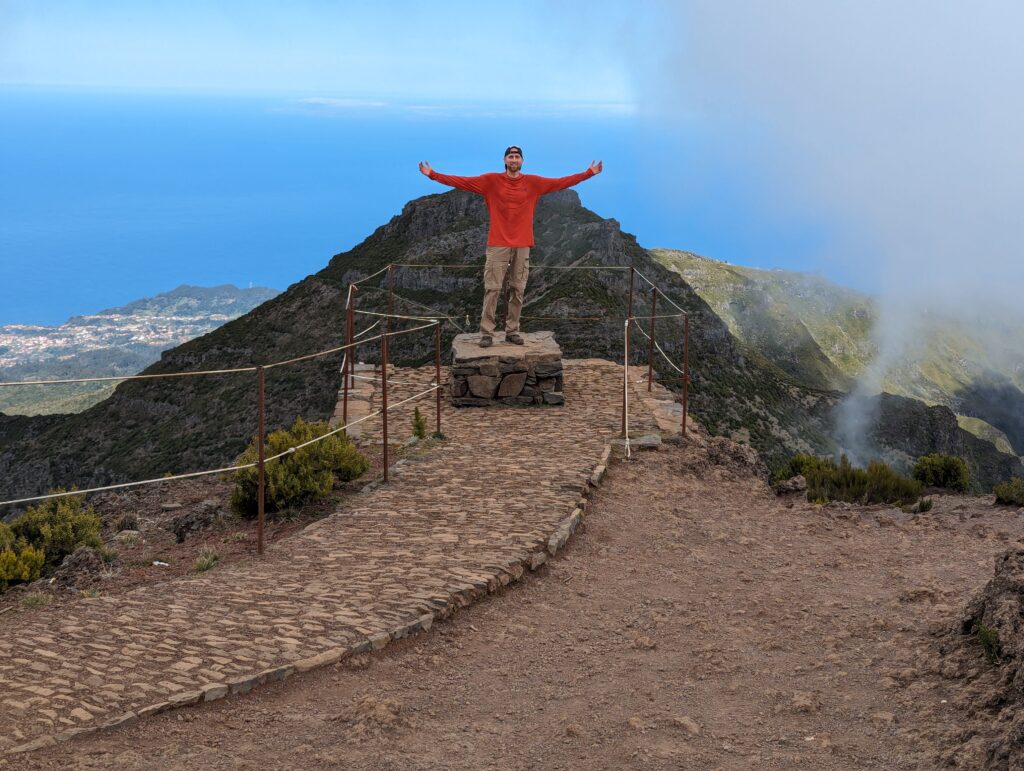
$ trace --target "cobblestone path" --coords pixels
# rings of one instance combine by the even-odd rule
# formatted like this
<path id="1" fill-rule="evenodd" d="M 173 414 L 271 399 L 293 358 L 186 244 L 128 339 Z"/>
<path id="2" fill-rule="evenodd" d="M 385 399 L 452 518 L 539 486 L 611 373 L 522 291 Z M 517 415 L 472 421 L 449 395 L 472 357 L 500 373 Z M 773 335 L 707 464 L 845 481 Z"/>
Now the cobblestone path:
<path id="1" fill-rule="evenodd" d="M 425 628 L 472 598 L 518 578 L 532 558 L 535 563 L 559 524 L 574 510 L 606 444 L 619 433 L 622 368 L 600 361 L 566 362 L 565 407 L 456 410 L 445 403 L 442 428 L 449 439 L 413 460 L 398 463 L 388 484 L 355 496 L 333 514 L 269 549 L 262 560 L 216 568 L 209 573 L 140 588 L 118 596 L 85 598 L 58 613 L 44 608 L 0 624 L 0 754 L 64 739 L 81 732 L 134 719 L 171 706 L 212 699 L 333 660 L 354 650 L 382 647 L 388 641 Z M 429 387 L 433 369 L 395 371 L 392 404 Z M 658 431 L 654 412 L 635 381 L 631 403 L 631 433 Z M 393 443 L 411 435 L 412 402 L 395 410 L 389 427 Z M 380 419 L 366 422 L 362 441 L 380 440 Z M 433 430 L 434 398 L 417 401 Z M 642 369 L 635 368 L 630 380 L 640 381 Z"/>

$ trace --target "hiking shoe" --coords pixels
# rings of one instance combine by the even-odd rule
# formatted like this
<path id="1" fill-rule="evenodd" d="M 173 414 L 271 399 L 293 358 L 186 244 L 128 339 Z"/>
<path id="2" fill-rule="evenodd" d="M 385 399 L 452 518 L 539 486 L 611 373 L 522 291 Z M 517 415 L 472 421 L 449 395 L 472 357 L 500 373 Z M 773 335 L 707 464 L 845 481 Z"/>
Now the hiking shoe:
<path id="1" fill-rule="evenodd" d="M 519 334 L 515 332 L 511 332 L 506 334 L 505 339 L 506 342 L 518 345 L 523 345 L 524 341 L 523 337 Z"/>
<path id="2" fill-rule="evenodd" d="M 492 336 L 488 335 L 482 335 L 479 344 L 479 346 L 484 348 L 489 347 L 493 344 Z"/>

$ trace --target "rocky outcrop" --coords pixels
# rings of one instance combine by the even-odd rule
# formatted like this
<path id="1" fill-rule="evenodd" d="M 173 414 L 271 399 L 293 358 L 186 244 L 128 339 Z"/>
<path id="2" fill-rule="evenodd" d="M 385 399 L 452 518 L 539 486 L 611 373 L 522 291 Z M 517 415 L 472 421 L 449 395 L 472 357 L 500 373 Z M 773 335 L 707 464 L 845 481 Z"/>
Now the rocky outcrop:
<path id="1" fill-rule="evenodd" d="M 976 489 L 990 490 L 993 485 L 1014 475 L 1024 475 L 1024 467 L 1017 456 L 999 452 L 992 443 L 983 440 L 960 428 L 955 415 L 947 406 L 927 406 L 916 400 L 884 393 L 875 400 L 869 437 L 884 459 L 900 471 L 908 472 L 919 457 L 932 453 L 952 454 L 964 459 L 970 472 L 972 483 Z"/>
<path id="2" fill-rule="evenodd" d="M 985 769 L 1024 768 L 1024 669 L 1024 549 L 1014 548 L 996 557 L 994 576 L 968 606 L 960 624 L 961 644 L 979 647 L 991 666 L 1000 668 L 995 684 L 997 692 L 980 691 L 977 687 L 965 690 L 979 697 L 975 708 L 987 712 L 991 710 L 990 723 L 997 731 L 1000 737 L 988 743 Z"/>

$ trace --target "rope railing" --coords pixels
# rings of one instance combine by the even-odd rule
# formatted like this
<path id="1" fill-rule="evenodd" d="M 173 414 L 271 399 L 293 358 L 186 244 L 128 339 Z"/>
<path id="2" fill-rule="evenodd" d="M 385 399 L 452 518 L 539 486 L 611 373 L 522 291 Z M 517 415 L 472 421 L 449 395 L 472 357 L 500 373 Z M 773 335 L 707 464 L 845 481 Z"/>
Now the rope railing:
<path id="1" fill-rule="evenodd" d="M 330 431 L 272 456 L 265 458 L 263 462 L 269 462 L 285 456 L 337 434 L 369 419 L 383 414 L 383 408 Z M 388 412 L 404 404 L 429 394 L 444 386 L 434 385 L 429 388 L 413 396 L 389 406 Z"/>
<path id="2" fill-rule="evenodd" d="M 140 374 L 121 376 L 111 376 L 84 378 L 19 381 L 0 381 L 0 387 L 65 384 L 76 383 L 138 380 L 179 377 L 231 374 L 236 373 L 256 371 L 256 366 L 215 370 L 192 371 L 168 373 Z"/>
<path id="3" fill-rule="evenodd" d="M 94 493 L 255 468 L 259 469 L 258 553 L 263 554 L 264 488 L 264 469 L 266 464 L 337 434 L 374 417 L 383 416 L 384 481 L 388 482 L 388 415 L 391 410 L 432 393 L 436 395 L 437 434 L 441 428 L 440 332 L 442 319 L 462 330 L 452 317 L 427 306 L 394 293 L 391 271 L 396 267 L 420 268 L 479 269 L 480 265 L 450 264 L 393 263 L 372 274 L 350 283 L 345 305 L 347 318 L 346 341 L 343 345 L 263 365 L 224 369 L 36 381 L 0 382 L 0 387 L 139 380 L 256 372 L 258 376 L 258 458 L 257 462 L 85 489 L 52 493 L 0 502 L 0 506 L 15 505 L 55 498 Z M 343 352 L 341 368 L 344 397 L 342 425 L 310 440 L 269 457 L 264 457 L 264 375 L 267 370 L 338 353 Z M 682 431 L 685 436 L 689 377 L 688 369 L 689 313 L 669 298 L 648 278 L 631 266 L 568 266 L 536 265 L 531 269 L 576 270 L 630 270 L 629 306 L 625 317 L 580 317 L 522 316 L 525 320 L 605 322 L 624 321 L 623 396 L 622 428 L 627 456 L 631 454 L 628 424 L 628 407 L 629 327 L 639 319 L 633 313 L 633 274 L 638 275 L 653 287 L 651 314 L 641 318 L 651 318 L 651 335 L 636 325 L 670 367 L 683 376 L 683 400 Z M 388 407 L 388 351 L 390 338 L 427 329 L 435 329 L 435 360 L 436 376 L 431 387 Z M 379 410 L 350 422 L 347 415 L 349 379 L 377 380 L 354 374 L 354 347 L 381 340 L 381 379 L 383 404 Z M 684 368 L 677 367 L 653 336 L 655 319 L 684 318 L 686 334 L 684 345 Z M 355 309 L 357 286 L 386 272 L 388 273 L 388 313 Z M 392 313 L 392 296 L 430 311 L 431 317 Z M 656 315 L 654 305 L 659 293 L 680 313 Z M 354 331 L 355 314 L 377 317 L 377 321 L 358 333 Z M 411 328 L 391 331 L 391 319 L 429 322 Z M 365 336 L 383 323 L 384 331 L 372 337 Z M 413 383 L 391 380 L 394 385 L 413 385 Z"/>
<path id="4" fill-rule="evenodd" d="M 389 332 L 355 342 L 268 364 L 237 368 L 163 373 L 142 374 L 121 376 L 47 380 L 43 381 L 0 381 L 0 387 L 67 384 L 71 383 L 136 380 L 228 374 L 248 372 L 256 372 L 261 366 L 265 369 L 270 369 L 320 357 L 347 350 L 358 344 L 375 341 L 385 337 L 409 333 L 433 326 L 434 320 L 417 317 L 398 317 L 402 318 L 415 318 L 415 320 L 429 320 L 431 323 L 408 329 Z"/>
<path id="5" fill-rule="evenodd" d="M 540 269 L 559 270 L 630 270 L 630 266 L 609 266 L 575 265 L 568 266 L 535 264 L 530 266 L 531 271 Z M 479 270 L 483 266 L 479 263 L 471 263 L 450 264 L 440 263 L 435 264 L 427 263 L 392 263 L 391 267 L 424 268 L 467 269 L 471 268 Z M 373 275 L 379 275 L 381 271 Z"/>
<path id="6" fill-rule="evenodd" d="M 682 375 L 686 373 L 674 363 L 671 360 L 661 347 L 657 340 L 652 340 L 655 348 L 662 356 L 667 364 Z M 638 324 L 634 326 L 647 340 L 651 341 L 652 339 L 650 335 L 646 332 Z M 643 317 L 647 319 L 651 317 Z"/>
<path id="7" fill-rule="evenodd" d="M 264 474 L 265 464 L 279 459 L 372 418 L 383 415 L 386 437 L 388 412 L 416 399 L 420 399 L 433 392 L 438 392 L 437 424 L 440 431 L 440 369 L 439 348 L 438 344 L 437 375 L 431 387 L 389 407 L 385 404 L 383 408 L 351 422 L 345 419 L 342 425 L 310 440 L 268 458 L 263 457 L 265 443 L 264 426 L 264 378 L 265 370 L 345 350 L 343 361 L 343 373 L 347 362 L 351 361 L 350 351 L 357 345 L 382 340 L 386 369 L 387 343 L 390 338 L 429 328 L 439 329 L 439 321 L 435 319 L 429 323 L 402 330 L 388 331 L 366 339 L 366 334 L 381 323 L 383 319 L 374 323 L 345 345 L 267 365 L 234 369 L 138 376 L 135 379 L 235 372 L 256 372 L 258 376 L 258 459 L 255 463 L 237 464 L 218 468 L 68 491 L 52 492 L 47 494 L 0 501 L 0 506 L 19 505 L 54 499 L 102 492 L 238 471 L 256 467 L 259 471 L 257 550 L 262 556 L 265 495 Z M 387 449 L 385 445 L 385 481 L 387 476 Z M 35 385 L 41 381 L 28 381 Z M 350 290 L 349 303 L 353 297 Z"/>

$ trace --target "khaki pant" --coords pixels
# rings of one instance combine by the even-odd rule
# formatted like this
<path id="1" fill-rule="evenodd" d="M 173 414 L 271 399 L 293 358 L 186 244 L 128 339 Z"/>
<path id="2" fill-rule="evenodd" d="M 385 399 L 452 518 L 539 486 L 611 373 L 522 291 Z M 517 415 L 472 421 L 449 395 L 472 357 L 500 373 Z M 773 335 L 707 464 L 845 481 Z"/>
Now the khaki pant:
<path id="1" fill-rule="evenodd" d="M 529 270 L 529 261 L 530 247 L 513 247 L 487 246 L 484 276 L 484 297 L 480 329 L 481 334 L 494 336 L 495 330 L 495 314 L 500 292 L 507 272 L 511 267 L 511 273 L 509 277 L 510 291 L 505 329 L 506 334 L 519 331 L 520 317 Z"/>

